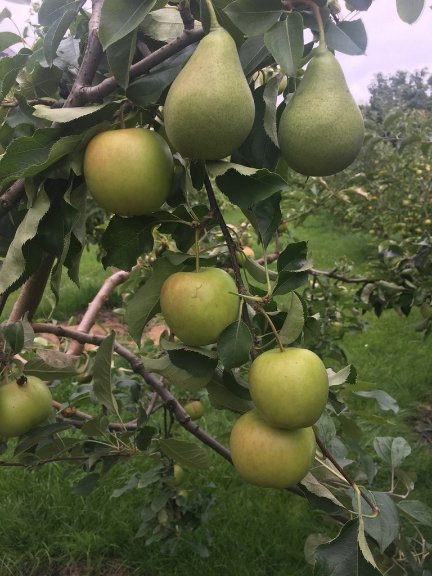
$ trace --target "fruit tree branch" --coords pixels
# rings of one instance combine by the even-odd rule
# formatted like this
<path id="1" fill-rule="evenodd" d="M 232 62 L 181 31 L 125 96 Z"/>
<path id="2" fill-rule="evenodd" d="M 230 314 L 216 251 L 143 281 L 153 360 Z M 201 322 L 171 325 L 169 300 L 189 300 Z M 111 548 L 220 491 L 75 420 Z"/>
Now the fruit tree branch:
<path id="1" fill-rule="evenodd" d="M 315 435 L 317 444 L 321 451 L 324 457 L 328 459 L 353 489 L 355 491 L 359 491 L 361 495 L 365 502 L 369 505 L 371 509 L 373 514 L 378 514 L 380 510 L 374 502 L 359 487 L 356 483 L 344 470 L 339 464 L 332 454 L 328 451 L 324 444 L 320 439 L 315 430 Z"/>
<path id="2" fill-rule="evenodd" d="M 17 205 L 23 197 L 25 193 L 24 179 L 19 179 L 10 186 L 0 197 L 0 219 L 5 215 Z"/>
<path id="3" fill-rule="evenodd" d="M 114 351 L 128 361 L 133 371 L 141 376 L 154 392 L 155 391 L 164 402 L 166 406 L 180 425 L 228 461 L 231 462 L 231 458 L 229 450 L 222 445 L 198 426 L 190 417 L 181 405 L 171 393 L 154 374 L 147 371 L 141 359 L 116 341 L 114 347 Z M 104 339 L 104 337 L 90 335 L 61 326 L 57 326 L 49 324 L 33 324 L 33 330 L 37 333 L 42 332 L 51 333 L 61 337 L 71 338 L 83 344 L 88 343 L 96 345 L 100 345 Z"/>
<path id="4" fill-rule="evenodd" d="M 152 68 L 180 51 L 184 48 L 200 40 L 204 35 L 204 29 L 185 30 L 181 35 L 171 42 L 161 47 L 130 67 L 130 74 L 129 78 L 133 79 L 147 72 Z M 112 76 L 105 79 L 95 86 L 82 86 L 79 91 L 81 103 L 88 102 L 101 101 L 118 87 L 116 79 Z"/>
<path id="5" fill-rule="evenodd" d="M 97 70 L 100 61 L 103 55 L 102 47 L 98 35 L 98 31 L 100 22 L 103 0 L 92 0 L 92 12 L 88 26 L 88 40 L 82 62 L 68 97 L 64 105 L 66 108 L 80 105 L 82 100 L 82 90 L 92 82 Z"/>
<path id="6" fill-rule="evenodd" d="M 90 303 L 77 328 L 78 331 L 88 333 L 93 325 L 102 308 L 116 287 L 126 281 L 130 276 L 130 272 L 119 270 L 114 273 L 105 280 L 95 297 Z M 68 355 L 79 355 L 83 352 L 84 345 L 76 340 L 73 341 L 68 350 Z"/>
<path id="7" fill-rule="evenodd" d="M 40 303 L 54 263 L 55 257 L 49 254 L 42 255 L 42 258 L 39 267 L 29 279 L 25 283 L 20 292 L 19 296 L 14 305 L 10 315 L 8 321 L 12 323 L 17 322 L 28 312 L 28 319 L 31 320 L 37 308 Z"/>

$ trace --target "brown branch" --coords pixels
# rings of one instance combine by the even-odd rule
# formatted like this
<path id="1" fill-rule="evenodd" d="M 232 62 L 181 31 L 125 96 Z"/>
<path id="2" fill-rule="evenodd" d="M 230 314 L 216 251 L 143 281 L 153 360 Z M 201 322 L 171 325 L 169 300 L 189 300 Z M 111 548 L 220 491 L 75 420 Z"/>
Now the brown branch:
<path id="1" fill-rule="evenodd" d="M 25 191 L 24 179 L 19 179 L 10 186 L 0 197 L 0 218 L 1 218 L 14 208 L 20 201 L 24 197 Z"/>
<path id="2" fill-rule="evenodd" d="M 178 5 L 178 9 L 184 25 L 184 30 L 193 30 L 195 23 L 194 18 L 191 12 L 189 0 L 181 0 Z"/>
<path id="3" fill-rule="evenodd" d="M 98 30 L 100 22 L 103 0 L 92 0 L 92 13 L 89 21 L 88 30 L 88 41 L 81 65 L 72 87 L 69 95 L 64 105 L 65 108 L 79 106 L 82 102 L 82 91 L 84 87 L 91 84 L 96 73 L 100 61 L 103 55 L 103 51 L 98 36 Z"/>
<path id="4" fill-rule="evenodd" d="M 55 258 L 53 255 L 45 254 L 42 258 L 39 266 L 35 273 L 28 279 L 22 288 L 18 298 L 14 305 L 8 320 L 12 323 L 17 322 L 28 312 L 28 319 L 31 320 L 42 299 L 45 288 L 48 281 Z"/>
<path id="5" fill-rule="evenodd" d="M 327 449 L 323 443 L 320 439 L 315 430 L 315 435 L 317 444 L 321 451 L 324 457 L 328 459 L 353 489 L 354 491 L 359 490 L 361 495 L 364 500 L 370 507 L 373 513 L 379 513 L 379 508 L 361 489 L 350 476 L 344 470 L 333 456 Z"/>
<path id="6" fill-rule="evenodd" d="M 78 331 L 88 333 L 93 325 L 100 311 L 116 287 L 126 281 L 130 276 L 130 272 L 119 270 L 106 279 L 96 295 L 89 305 L 77 328 Z M 74 340 L 67 351 L 68 355 L 79 355 L 83 352 L 84 345 Z"/>
<path id="7" fill-rule="evenodd" d="M 126 359 L 135 373 L 140 375 L 150 387 L 163 401 L 165 405 L 175 419 L 182 427 L 193 435 L 203 443 L 232 464 L 232 460 L 229 450 L 222 445 L 214 438 L 198 426 L 190 417 L 178 401 L 156 376 L 146 370 L 141 359 L 132 353 L 127 348 L 116 342 L 114 344 L 114 351 L 121 356 Z M 72 338 L 84 343 L 99 345 L 104 339 L 103 337 L 90 335 L 73 330 L 63 326 L 47 324 L 38 324 L 34 323 L 33 328 L 35 333 L 45 332 L 54 334 L 60 337 Z M 297 495 L 304 497 L 303 491 L 296 486 L 292 486 L 286 489 Z M 133 425 L 133 422 L 125 424 Z"/>
<path id="8" fill-rule="evenodd" d="M 132 353 L 127 348 L 116 342 L 114 345 L 114 351 L 128 361 L 133 371 L 141 376 L 150 387 L 164 402 L 168 409 L 180 425 L 228 461 L 231 462 L 231 458 L 229 450 L 227 449 L 211 436 L 203 430 L 192 420 L 182 406 L 170 392 L 155 375 L 146 370 L 141 359 Z M 84 344 L 87 343 L 100 345 L 104 338 L 99 336 L 90 335 L 62 326 L 56 326 L 49 324 L 34 324 L 33 328 L 36 333 L 43 332 L 51 333 L 61 337 L 71 338 Z"/>
<path id="9" fill-rule="evenodd" d="M 173 41 L 163 46 L 131 66 L 129 79 L 131 80 L 147 72 L 152 68 L 180 51 L 184 48 L 200 40 L 204 35 L 203 29 L 185 30 L 182 35 L 177 38 Z M 112 76 L 93 86 L 82 86 L 80 89 L 80 103 L 87 102 L 101 101 L 112 92 L 118 88 L 117 80 Z"/>
<path id="10" fill-rule="evenodd" d="M 375 284 L 378 280 L 373 278 L 361 277 L 351 277 L 337 273 L 337 267 L 329 271 L 324 271 L 312 268 L 306 271 L 311 275 L 315 277 L 323 276 L 331 278 L 345 283 L 362 284 Z M 267 263 L 270 263 L 276 261 L 280 255 L 280 252 L 274 252 L 274 253 L 267 255 Z M 259 264 L 264 265 L 264 258 L 260 258 L 255 261 Z"/>

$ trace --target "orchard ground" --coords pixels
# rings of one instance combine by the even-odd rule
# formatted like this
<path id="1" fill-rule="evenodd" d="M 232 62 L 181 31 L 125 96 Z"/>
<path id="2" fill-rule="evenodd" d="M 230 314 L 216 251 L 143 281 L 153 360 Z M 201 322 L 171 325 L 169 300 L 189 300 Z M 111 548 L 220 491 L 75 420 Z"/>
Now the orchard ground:
<path id="1" fill-rule="evenodd" d="M 133 470 L 140 470 L 144 464 L 141 458 L 114 467 L 95 490 L 85 499 L 74 494 L 72 486 L 80 476 L 80 470 L 58 463 L 27 473 L 18 468 L 3 469 L 0 474 L 1 512 L 0 535 L 0 576 L 88 576 L 154 576 L 167 572 L 181 576 L 220 575 L 244 576 L 270 574 L 274 576 L 310 576 L 313 568 L 304 561 L 304 546 L 308 535 L 323 526 L 323 516 L 311 510 L 307 501 L 284 491 L 255 488 L 242 483 L 228 463 L 211 453 L 211 468 L 206 471 L 187 471 L 184 487 L 190 495 L 203 490 L 216 499 L 208 520 L 194 534 L 194 542 L 198 543 L 208 529 L 213 534 L 208 558 L 202 558 L 185 544 L 174 557 L 162 552 L 157 545 L 146 547 L 141 539 L 135 537 L 140 522 L 137 512 L 140 506 L 141 492 L 136 490 L 117 498 L 111 498 L 112 491 L 122 486 Z M 374 383 L 394 397 L 400 406 L 399 413 L 376 411 L 376 421 L 365 430 L 362 444 L 366 447 L 376 435 L 407 437 L 413 450 L 407 461 L 410 469 L 415 469 L 417 498 L 432 506 L 429 478 L 432 471 L 431 438 L 427 431 L 432 413 L 430 389 L 432 368 L 430 342 L 414 329 L 419 313 L 415 309 L 407 319 L 391 311 L 385 312 L 379 320 L 369 312 L 366 316 L 369 327 L 365 332 L 345 335 L 342 345 L 362 380 Z M 293 230 L 297 239 L 307 238 L 315 267 L 329 270 L 335 258 L 344 255 L 354 263 L 358 274 L 375 248 L 369 236 L 351 233 L 334 223 L 329 214 L 307 219 L 304 226 Z M 52 316 L 65 321 L 86 303 L 107 274 L 96 260 L 94 249 L 84 256 L 81 292 L 66 281 L 62 286 L 60 306 Z M 211 431 L 226 445 L 234 417 L 231 413 L 211 410 L 204 398 L 208 409 L 199 424 Z M 375 411 L 375 400 L 358 398 L 358 410 Z M 326 532 L 336 535 L 337 527 L 324 520 Z M 389 478 L 381 478 L 381 490 L 388 489 Z M 43 304 L 44 315 L 52 303 L 46 299 Z M 114 307 L 120 303 L 114 298 Z"/>

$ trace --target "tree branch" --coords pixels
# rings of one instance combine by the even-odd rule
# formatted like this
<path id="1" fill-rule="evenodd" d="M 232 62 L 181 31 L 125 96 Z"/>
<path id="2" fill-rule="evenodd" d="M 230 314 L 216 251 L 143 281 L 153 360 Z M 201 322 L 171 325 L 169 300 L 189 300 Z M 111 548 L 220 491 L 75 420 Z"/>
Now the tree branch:
<path id="1" fill-rule="evenodd" d="M 228 461 L 231 462 L 231 458 L 229 450 L 219 443 L 211 436 L 199 427 L 190 417 L 181 405 L 171 393 L 156 376 L 146 370 L 141 359 L 117 342 L 114 343 L 114 351 L 128 361 L 133 371 L 141 376 L 145 381 L 158 395 L 162 399 L 169 410 L 180 425 Z M 49 324 L 34 324 L 33 328 L 36 333 L 42 332 L 51 333 L 61 337 L 71 338 L 83 344 L 88 343 L 97 345 L 101 344 L 104 338 L 99 336 L 90 335 L 61 326 L 56 326 Z"/>
<path id="2" fill-rule="evenodd" d="M 65 108 L 79 106 L 82 102 L 82 90 L 92 82 L 103 54 L 102 46 L 101 46 L 98 35 L 103 0 L 92 0 L 92 13 L 89 21 L 88 30 L 88 40 L 86 48 L 80 68 L 76 77 L 70 93 L 64 105 Z"/>
<path id="3" fill-rule="evenodd" d="M 184 30 L 183 34 L 171 42 L 163 46 L 131 66 L 129 79 L 131 80 L 147 72 L 152 68 L 180 51 L 184 48 L 200 40 L 204 35 L 204 29 Z M 88 102 L 97 102 L 101 101 L 118 87 L 116 79 L 112 76 L 93 86 L 82 86 L 79 93 L 81 103 Z"/>
<path id="4" fill-rule="evenodd" d="M 25 283 L 20 292 L 19 296 L 14 305 L 8 320 L 12 323 L 17 322 L 28 312 L 28 319 L 31 320 L 42 299 L 45 288 L 48 281 L 55 258 L 53 255 L 46 254 L 42 256 L 40 265 L 36 271 Z"/>
<path id="5" fill-rule="evenodd" d="M 96 295 L 89 305 L 77 328 L 78 331 L 88 333 L 93 325 L 103 306 L 109 298 L 116 287 L 126 281 L 130 276 L 130 272 L 119 270 L 106 279 Z M 68 355 L 79 355 L 83 352 L 84 345 L 76 340 L 74 340 L 67 351 Z"/>
<path id="6" fill-rule="evenodd" d="M 19 179 L 10 186 L 0 197 L 0 219 L 5 215 L 17 205 L 23 197 L 25 193 L 25 183 L 24 179 Z"/>

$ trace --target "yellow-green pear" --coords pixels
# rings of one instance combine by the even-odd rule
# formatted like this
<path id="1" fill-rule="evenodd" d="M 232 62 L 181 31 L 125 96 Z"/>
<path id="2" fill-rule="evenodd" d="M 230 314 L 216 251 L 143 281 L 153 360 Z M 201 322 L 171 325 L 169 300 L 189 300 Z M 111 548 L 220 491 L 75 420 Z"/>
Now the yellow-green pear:
<path id="1" fill-rule="evenodd" d="M 160 296 L 160 303 L 161 311 L 168 326 L 183 343 L 190 346 L 203 346 L 215 343 L 224 329 L 238 319 L 240 303 L 235 282 L 227 272 L 218 268 L 206 268 L 196 272 L 177 272 L 168 277 L 162 286 Z"/>
<path id="2" fill-rule="evenodd" d="M 247 482 L 261 487 L 284 488 L 297 483 L 307 474 L 313 464 L 316 448 L 315 437 L 313 427 L 300 428 L 296 430 L 284 430 L 271 427 L 257 411 L 249 411 L 242 415 L 235 423 L 230 435 L 230 448 L 234 467 L 242 478 Z"/>
<path id="3" fill-rule="evenodd" d="M 323 43 L 315 51 L 297 90 L 287 104 L 280 121 L 278 135 L 281 152 L 287 164 L 296 171 L 307 176 L 327 176 L 342 171 L 354 161 L 360 151 L 364 137 L 364 122 L 360 111 L 349 90 L 342 70 L 337 60 Z"/>
<path id="4" fill-rule="evenodd" d="M 235 42 L 228 32 L 219 25 L 210 2 L 208 2 L 211 19 L 210 31 L 200 42 L 194 53 L 174 81 L 169 90 L 164 107 L 164 120 L 166 132 L 169 142 L 182 156 L 198 160 L 216 160 L 227 157 L 244 142 L 253 126 L 255 111 L 254 101 L 241 66 Z"/>

